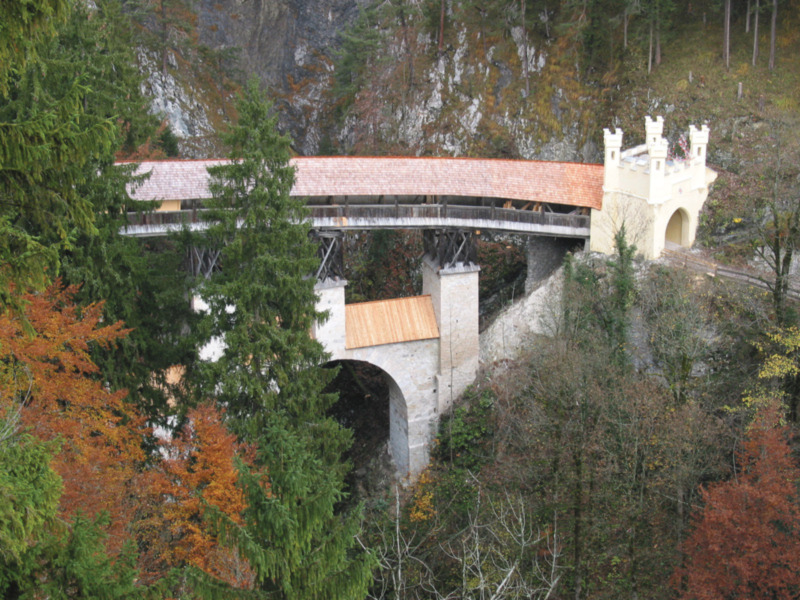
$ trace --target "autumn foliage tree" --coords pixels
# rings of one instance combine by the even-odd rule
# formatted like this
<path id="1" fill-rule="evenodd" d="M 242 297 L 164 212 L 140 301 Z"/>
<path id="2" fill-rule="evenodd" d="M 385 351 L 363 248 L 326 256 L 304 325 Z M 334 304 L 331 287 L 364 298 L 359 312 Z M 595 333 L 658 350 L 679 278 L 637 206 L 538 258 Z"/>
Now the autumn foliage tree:
<path id="1" fill-rule="evenodd" d="M 0 528 L 0 596 L 7 598 L 25 597 L 132 598 L 145 590 L 136 585 L 136 553 L 128 534 L 130 522 L 135 516 L 140 467 L 144 457 L 141 445 L 143 421 L 124 402 L 124 392 L 111 393 L 97 376 L 98 370 L 89 355 L 92 344 L 109 345 L 126 333 L 121 324 L 101 325 L 101 304 L 79 309 L 72 302 L 73 288 L 61 289 L 57 282 L 43 293 L 18 295 L 23 312 L 7 310 L 0 314 Z"/>
<path id="2" fill-rule="evenodd" d="M 248 562 L 235 550 L 222 544 L 208 515 L 209 511 L 218 511 L 238 525 L 243 523 L 241 515 L 246 505 L 243 491 L 237 485 L 238 477 L 237 460 L 250 460 L 248 447 L 237 442 L 236 436 L 230 433 L 224 425 L 222 413 L 211 403 L 205 403 L 188 412 L 185 427 L 171 440 L 163 443 L 162 448 L 165 457 L 160 467 L 155 487 L 160 499 L 156 535 L 151 538 L 151 552 L 164 571 L 170 568 L 188 566 L 196 568 L 236 588 L 251 588 L 253 583 L 253 574 Z M 262 479 L 262 490 L 269 491 L 268 479 L 265 475 Z"/>
<path id="3" fill-rule="evenodd" d="M 126 334 L 120 323 L 101 325 L 102 304 L 94 304 L 81 309 L 72 304 L 73 288 L 62 289 L 55 283 L 45 293 L 24 295 L 24 314 L 7 311 L 0 315 L 0 399 L 6 412 L 19 406 L 19 425 L 41 441 L 59 440 L 61 450 L 52 457 L 51 466 L 61 477 L 63 488 L 59 503 L 59 515 L 70 520 L 80 513 L 92 520 L 103 512 L 110 516 L 107 527 L 109 551 L 118 552 L 127 538 L 126 530 L 135 510 L 134 493 L 138 467 L 145 458 L 141 443 L 144 427 L 143 420 L 124 401 L 124 392 L 110 392 L 97 377 L 98 369 L 89 356 L 92 344 L 107 346 Z"/>
<path id="4" fill-rule="evenodd" d="M 797 485 L 800 480 L 800 470 L 786 440 L 787 428 L 777 425 L 777 407 L 764 408 L 754 423 L 739 458 L 740 472 L 732 480 L 711 485 L 701 492 L 706 505 L 696 518 L 694 531 L 682 546 L 686 554 L 685 566 L 676 572 L 675 583 L 682 588 L 680 597 L 684 600 L 703 600 L 737 598 L 768 598 L 779 600 L 797 598 L 800 593 L 800 508 Z"/>

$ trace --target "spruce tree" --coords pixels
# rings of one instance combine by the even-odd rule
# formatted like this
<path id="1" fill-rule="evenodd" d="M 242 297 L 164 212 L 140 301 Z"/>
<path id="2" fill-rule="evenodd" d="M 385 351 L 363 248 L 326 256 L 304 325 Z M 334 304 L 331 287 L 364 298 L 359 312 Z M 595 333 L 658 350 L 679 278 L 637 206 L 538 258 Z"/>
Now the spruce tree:
<path id="1" fill-rule="evenodd" d="M 74 299 L 81 304 L 104 300 L 104 318 L 109 322 L 123 321 L 134 331 L 116 346 L 109 348 L 93 347 L 93 358 L 101 369 L 104 379 L 115 389 L 128 388 L 131 400 L 146 410 L 152 422 L 164 421 L 170 412 L 166 398 L 179 396 L 179 390 L 167 383 L 166 373 L 173 364 L 191 368 L 195 353 L 192 338 L 185 332 L 193 330 L 194 316 L 186 300 L 186 277 L 181 268 L 181 244 L 170 240 L 145 240 L 121 235 L 120 231 L 127 223 L 127 213 L 152 210 L 152 203 L 132 201 L 127 191 L 134 165 L 114 165 L 117 153 L 127 156 L 148 152 L 157 136 L 159 120 L 148 113 L 148 101 L 140 94 L 142 75 L 137 70 L 131 19 L 123 13 L 117 0 L 96 0 L 93 7 L 78 5 L 44 57 L 62 66 L 57 70 L 50 70 L 44 81 L 48 89 L 60 89 L 75 73 L 84 79 L 87 89 L 83 101 L 87 117 L 113 120 L 118 124 L 114 146 L 86 164 L 84 182 L 76 187 L 77 194 L 91 203 L 96 231 L 76 233 L 71 244 L 60 252 L 61 276 L 64 283 L 81 285 Z"/>
<path id="2" fill-rule="evenodd" d="M 348 600 L 365 596 L 370 577 L 371 558 L 356 548 L 360 511 L 343 514 L 336 507 L 344 497 L 343 480 L 347 468 L 340 457 L 351 441 L 350 433 L 325 414 L 337 397 L 322 392 L 331 375 L 321 366 L 327 357 L 321 345 L 310 337 L 312 323 L 323 316 L 316 310 L 313 273 L 318 263 L 309 235 L 310 224 L 304 203 L 289 195 L 294 180 L 289 139 L 276 131 L 277 120 L 255 82 L 250 82 L 238 103 L 239 123 L 228 133 L 227 142 L 231 148 L 231 163 L 211 169 L 213 198 L 208 213 L 209 227 L 200 243 L 220 248 L 222 268 L 199 289 L 208 306 L 208 333 L 225 341 L 221 359 L 206 365 L 207 391 L 226 407 L 231 427 L 242 439 L 257 446 L 256 468 L 241 473 L 248 504 L 243 528 L 227 523 L 223 528 L 250 561 L 261 589 L 279 598 L 340 598 Z"/>
<path id="3" fill-rule="evenodd" d="M 31 287 L 41 289 L 59 272 L 58 251 L 72 243 L 76 232 L 93 232 L 93 214 L 90 203 L 77 192 L 77 187 L 86 180 L 87 172 L 84 168 L 90 161 L 114 147 L 115 125 L 113 119 L 94 117 L 87 115 L 83 101 L 88 90 L 82 77 L 65 70 L 58 62 L 42 56 L 57 33 L 57 28 L 68 17 L 70 4 L 61 0 L 29 2 L 4 2 L 0 7 L 0 310 L 17 304 L 10 289 Z M 64 75 L 64 86 L 52 90 L 44 83 L 49 73 L 58 71 Z"/>

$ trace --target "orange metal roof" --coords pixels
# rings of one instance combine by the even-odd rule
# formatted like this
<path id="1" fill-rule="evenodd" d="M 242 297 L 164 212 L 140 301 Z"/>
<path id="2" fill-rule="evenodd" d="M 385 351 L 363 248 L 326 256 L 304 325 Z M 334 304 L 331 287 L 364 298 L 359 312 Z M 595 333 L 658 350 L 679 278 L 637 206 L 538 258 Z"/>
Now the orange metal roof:
<path id="1" fill-rule="evenodd" d="M 513 199 L 600 208 L 602 203 L 603 165 L 595 164 L 493 159 L 405 157 L 298 157 L 290 160 L 297 170 L 292 195 L 301 197 L 407 195 L 441 195 Z M 143 161 L 136 173 L 151 173 L 150 179 L 131 192 L 132 197 L 142 200 L 180 200 L 209 198 L 206 167 L 223 164 L 225 160 Z"/>
<path id="2" fill-rule="evenodd" d="M 345 305 L 346 341 L 345 348 L 350 349 L 386 344 L 438 338 L 439 334 L 430 295 Z"/>

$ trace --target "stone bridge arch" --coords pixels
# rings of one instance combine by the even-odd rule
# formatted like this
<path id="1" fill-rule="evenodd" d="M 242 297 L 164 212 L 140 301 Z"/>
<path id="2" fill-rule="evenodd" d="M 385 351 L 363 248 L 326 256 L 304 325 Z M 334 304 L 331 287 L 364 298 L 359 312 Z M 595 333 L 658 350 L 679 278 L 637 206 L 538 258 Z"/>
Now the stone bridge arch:
<path id="1" fill-rule="evenodd" d="M 407 313 L 382 314 L 381 319 L 422 322 L 424 331 L 411 332 L 403 326 L 404 334 L 397 337 L 372 339 L 367 343 L 354 339 L 348 340 L 351 333 L 365 330 L 364 315 L 360 310 L 351 313 L 353 327 L 348 334 L 348 309 L 345 305 L 345 280 L 328 279 L 317 282 L 318 310 L 328 314 L 327 320 L 315 323 L 312 334 L 324 346 L 331 360 L 353 360 L 368 363 L 386 373 L 390 396 L 389 427 L 390 449 L 397 473 L 402 477 L 416 478 L 427 465 L 439 418 L 475 378 L 478 364 L 478 266 L 459 263 L 442 268 L 426 258 L 423 265 L 423 297 L 366 303 L 349 307 L 411 301 L 414 307 Z M 367 320 L 379 330 L 385 330 L 388 321 Z"/>
<path id="2" fill-rule="evenodd" d="M 354 349 L 346 349 L 342 346 L 325 345 L 330 353 L 330 361 L 352 361 L 365 363 L 382 370 L 389 390 L 389 451 L 399 474 L 418 474 L 428 463 L 430 440 L 434 437 L 437 418 L 438 399 L 437 380 L 439 344 L 438 338 Z"/>

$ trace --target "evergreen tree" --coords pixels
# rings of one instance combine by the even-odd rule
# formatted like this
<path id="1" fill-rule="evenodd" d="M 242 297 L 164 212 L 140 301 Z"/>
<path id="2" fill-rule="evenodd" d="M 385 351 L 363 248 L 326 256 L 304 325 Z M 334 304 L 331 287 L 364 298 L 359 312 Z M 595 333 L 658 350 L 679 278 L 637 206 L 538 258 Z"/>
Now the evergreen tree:
<path id="1" fill-rule="evenodd" d="M 610 278 L 609 304 L 605 324 L 610 346 L 614 351 L 616 359 L 619 364 L 625 364 L 627 360 L 626 346 L 630 324 L 630 313 L 636 293 L 636 281 L 633 262 L 637 247 L 627 241 L 625 225 L 615 234 L 615 255 L 609 262 Z"/>
<path id="2" fill-rule="evenodd" d="M 104 527 L 107 523 L 107 516 L 92 521 L 80 515 L 69 521 L 56 518 L 62 486 L 60 478 L 49 464 L 58 444 L 38 440 L 19 431 L 11 415 L 14 407 L 5 405 L 0 416 L 0 596 L 10 600 L 18 598 L 105 598 L 109 599 L 141 597 L 146 590 L 136 587 L 135 554 L 129 545 L 122 554 L 113 559 L 106 553 Z"/>
<path id="3" fill-rule="evenodd" d="M 26 68 L 29 62 L 36 62 L 40 45 L 55 35 L 57 26 L 67 18 L 72 3 L 68 0 L 35 0 L 27 2 L 17 1 L 4 2 L 0 8 L 0 99 L 8 96 L 9 86 L 18 74 Z"/>
<path id="4" fill-rule="evenodd" d="M 344 116 L 353 103 L 358 92 L 364 87 L 370 68 L 376 61 L 375 55 L 381 40 L 380 32 L 377 27 L 380 17 L 377 5 L 370 3 L 359 8 L 359 14 L 350 27 L 340 33 L 341 43 L 341 48 L 338 52 L 333 91 L 333 95 L 336 99 L 339 116 Z"/>
<path id="5" fill-rule="evenodd" d="M 56 29 L 69 14 L 68 3 L 54 0 L 29 3 L 7 2 L 0 7 L 0 161 L 0 303 L 0 309 L 16 304 L 10 291 L 12 287 L 30 287 L 42 289 L 59 270 L 58 251 L 72 244 L 76 231 L 93 232 L 93 211 L 90 203 L 78 193 L 78 188 L 87 178 L 86 164 L 114 146 L 115 126 L 111 119 L 88 115 L 83 101 L 88 90 L 83 78 L 63 69 L 63 65 L 41 56 L 56 33 Z M 49 73 L 61 72 L 64 79 L 62 86 L 52 90 L 44 83 Z"/>
<path id="6" fill-rule="evenodd" d="M 336 398 L 322 391 L 332 375 L 321 367 L 326 355 L 321 345 L 309 336 L 313 321 L 324 316 L 316 311 L 313 273 L 318 262 L 309 236 L 308 212 L 300 200 L 288 196 L 294 180 L 289 140 L 276 131 L 277 118 L 252 80 L 238 103 L 239 122 L 227 136 L 232 163 L 211 169 L 213 200 L 208 211 L 210 224 L 203 243 L 221 248 L 223 269 L 212 276 L 199 291 L 209 306 L 209 333 L 224 341 L 225 348 L 220 360 L 206 365 L 207 390 L 226 407 L 232 429 L 245 441 L 257 445 L 256 466 L 251 470 L 241 467 L 247 506 L 242 527 L 228 520 L 224 527 L 251 563 L 259 587 L 280 598 L 357 598 L 365 595 L 370 576 L 371 558 L 355 549 L 360 514 L 338 514 L 337 505 L 344 497 L 343 478 L 347 468 L 340 457 L 351 441 L 350 433 L 325 414 Z M 270 488 L 263 487 L 259 473 L 267 470 Z"/>
<path id="7" fill-rule="evenodd" d="M 17 105 L 31 105 L 45 98 L 57 98 L 71 88 L 76 79 L 82 82 L 80 108 L 85 122 L 114 122 L 111 144 L 98 150 L 79 167 L 69 167 L 77 179 L 71 191 L 86 206 L 93 228 L 71 228 L 65 241 L 60 233 L 29 221 L 24 229 L 44 247 L 53 248 L 63 282 L 81 286 L 74 300 L 83 305 L 104 300 L 104 317 L 107 322 L 125 321 L 134 332 L 114 348 L 92 348 L 93 357 L 101 369 L 103 378 L 115 389 L 128 388 L 132 399 L 146 409 L 153 420 L 167 416 L 167 394 L 177 395 L 166 383 L 166 370 L 173 365 L 191 366 L 195 346 L 185 331 L 192 328 L 193 316 L 185 299 L 186 281 L 180 265 L 181 253 L 170 247 L 166 252 L 152 251 L 153 243 L 119 235 L 129 212 L 151 210 L 151 204 L 132 201 L 125 187 L 131 183 L 133 164 L 122 168 L 114 164 L 118 156 L 146 156 L 151 154 L 160 121 L 148 113 L 148 102 L 141 94 L 141 76 L 136 66 L 130 18 L 122 12 L 118 0 L 97 0 L 91 8 L 79 3 L 53 39 L 40 47 L 39 58 L 48 68 L 36 77 L 36 85 L 18 87 L 15 91 Z"/>

